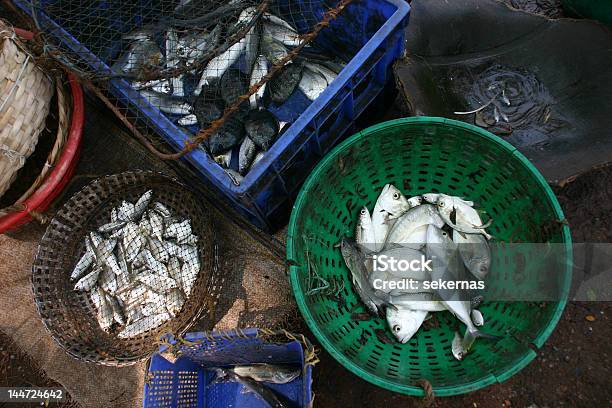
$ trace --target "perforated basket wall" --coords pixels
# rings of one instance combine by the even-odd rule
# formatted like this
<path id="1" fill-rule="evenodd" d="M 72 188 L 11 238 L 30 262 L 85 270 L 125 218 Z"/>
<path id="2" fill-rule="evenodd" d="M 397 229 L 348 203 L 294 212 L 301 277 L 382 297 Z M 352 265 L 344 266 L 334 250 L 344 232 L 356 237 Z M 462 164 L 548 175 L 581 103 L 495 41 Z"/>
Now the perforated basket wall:
<path id="1" fill-rule="evenodd" d="M 407 195 L 441 192 L 465 197 L 476 202 L 494 219 L 490 233 L 504 241 L 563 243 L 571 255 L 569 227 L 558 222 L 564 217 L 555 197 L 537 170 L 512 146 L 480 128 L 455 121 L 439 118 L 416 117 L 383 123 L 353 136 L 339 146 L 322 161 L 303 186 L 293 210 L 288 232 L 287 253 L 290 263 L 292 288 L 301 312 L 316 337 L 339 362 L 358 376 L 387 389 L 413 395 L 424 395 L 416 381 L 423 379 L 430 381 L 437 396 L 448 396 L 472 391 L 509 378 L 532 360 L 536 354 L 532 347 L 541 347 L 554 328 L 566 302 L 486 302 L 479 308 L 485 317 L 487 331 L 504 337 L 499 342 L 478 341 L 462 362 L 453 357 L 450 346 L 454 333 L 459 327 L 456 319 L 448 312 L 435 313 L 439 326 L 425 324 L 408 343 L 384 342 L 385 338 L 394 339 L 384 319 L 374 318 L 367 321 L 355 321 L 350 317 L 360 304 L 339 249 L 334 247 L 344 235 L 353 237 L 359 208 L 364 205 L 372 208 L 385 183 L 393 183 Z M 307 242 L 310 256 L 322 277 L 345 282 L 339 300 L 321 295 L 306 296 L 305 237 L 317 237 Z M 562 286 L 567 289 L 571 280 L 571 267 L 559 271 Z"/>
<path id="2" fill-rule="evenodd" d="M 40 243 L 33 266 L 32 283 L 36 305 L 46 327 L 62 348 L 75 358 L 101 364 L 118 366 L 134 363 L 145 358 L 156 350 L 159 337 L 165 333 L 182 334 L 199 318 L 207 318 L 217 301 L 223 282 L 217 268 L 215 236 L 210 214 L 184 186 L 176 180 L 162 174 L 150 172 L 129 172 L 103 177 L 92 182 L 72 197 L 56 214 L 50 223 Z M 96 318 L 96 310 L 87 292 L 73 291 L 75 282 L 70 279 L 71 271 L 85 251 L 85 235 L 109 221 L 109 211 L 123 200 L 135 201 L 148 190 L 153 190 L 155 201 L 159 201 L 179 217 L 190 219 L 193 231 L 199 238 L 198 249 L 200 271 L 189 296 L 175 317 L 160 326 L 133 337 L 122 339 L 101 329 Z"/>

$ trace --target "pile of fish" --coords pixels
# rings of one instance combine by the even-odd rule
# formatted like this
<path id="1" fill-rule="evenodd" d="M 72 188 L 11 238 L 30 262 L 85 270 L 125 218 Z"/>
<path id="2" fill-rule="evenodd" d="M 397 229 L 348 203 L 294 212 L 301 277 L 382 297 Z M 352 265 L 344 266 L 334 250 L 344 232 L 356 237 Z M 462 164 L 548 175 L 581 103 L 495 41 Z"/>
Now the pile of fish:
<path id="1" fill-rule="evenodd" d="M 484 324 L 483 316 L 476 308 L 483 298 L 475 292 L 463 287 L 451 290 L 422 284 L 426 282 L 473 279 L 466 271 L 475 277 L 474 283 L 481 282 L 489 272 L 491 257 L 488 241 L 492 237 L 485 231 L 493 220 L 483 223 L 477 210 L 473 208 L 474 203 L 458 197 L 435 193 L 407 198 L 393 185 L 387 184 L 378 198 L 372 213 L 364 206 L 360 212 L 354 240 L 346 238 L 342 239 L 341 248 L 342 254 L 352 276 L 353 285 L 361 300 L 372 315 L 385 317 L 394 336 L 402 343 L 407 343 L 432 312 L 448 310 L 468 328 L 463 337 L 457 332 L 452 343 L 452 354 L 460 361 L 468 351 L 477 337 L 498 338 L 482 332 L 476 327 Z M 421 270 L 404 270 L 373 267 L 374 261 L 383 257 L 424 262 L 431 260 L 429 267 Z M 398 285 L 385 287 L 377 286 L 373 282 L 395 282 L 411 279 L 420 284 L 400 289 Z"/>
<path id="2" fill-rule="evenodd" d="M 225 108 L 236 103 L 239 97 L 247 94 L 250 87 L 260 82 L 268 73 L 271 67 L 278 64 L 290 51 L 303 42 L 297 29 L 288 22 L 274 14 L 267 12 L 259 16 L 255 7 L 247 7 L 236 12 L 228 24 L 225 19 L 217 19 L 188 29 L 166 28 L 160 34 L 160 27 L 148 26 L 126 35 L 123 39 L 129 43 L 128 49 L 113 65 L 112 70 L 118 75 L 138 76 L 150 71 L 181 72 L 177 77 L 148 81 L 133 81 L 132 85 L 153 105 L 158 108 L 189 134 L 208 127 L 210 123 L 222 117 Z M 324 57 L 318 49 L 308 58 L 301 56 L 287 63 L 227 120 L 202 146 L 227 172 L 236 184 L 240 184 L 243 177 L 262 158 L 283 130 L 289 127 L 288 123 L 279 121 L 269 108 L 282 106 L 294 92 L 302 92 L 310 101 L 314 101 L 336 77 L 345 64 L 334 57 Z M 249 26 L 256 20 L 244 37 L 205 64 L 207 56 L 223 45 L 228 38 Z M 177 14 L 185 14 L 178 9 Z"/>
<path id="3" fill-rule="evenodd" d="M 98 323 L 105 332 L 116 331 L 119 338 L 131 338 L 159 326 L 179 313 L 190 294 L 200 269 L 198 250 L 198 237 L 192 233 L 190 220 L 177 218 L 166 206 L 159 202 L 152 202 L 153 191 L 149 190 L 134 203 L 124 201 L 110 212 L 110 222 L 89 233 L 85 241 L 86 250 L 72 271 L 70 279 L 75 282 L 74 291 L 87 291 L 96 310 Z"/>

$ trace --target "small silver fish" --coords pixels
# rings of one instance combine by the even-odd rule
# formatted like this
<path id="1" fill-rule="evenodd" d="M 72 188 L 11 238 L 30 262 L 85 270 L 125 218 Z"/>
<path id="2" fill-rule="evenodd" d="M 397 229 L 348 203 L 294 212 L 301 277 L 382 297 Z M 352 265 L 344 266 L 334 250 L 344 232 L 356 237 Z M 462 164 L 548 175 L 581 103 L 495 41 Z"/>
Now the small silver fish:
<path id="1" fill-rule="evenodd" d="M 375 244 L 376 240 L 374 232 L 374 228 L 369 210 L 364 206 L 360 211 L 357 224 L 355 233 L 355 237 L 356 243 L 372 251 L 376 250 L 375 249 Z"/>
<path id="2" fill-rule="evenodd" d="M 114 318 L 112 307 L 109 304 L 105 296 L 100 296 L 100 307 L 98 310 L 97 316 L 98 322 L 100 326 L 104 331 L 108 332 L 113 324 Z"/>
<path id="3" fill-rule="evenodd" d="M 167 95 L 146 89 L 144 89 L 139 91 L 140 95 L 148 101 L 152 105 L 165 113 L 180 115 L 187 115 L 193 112 L 193 107 L 181 98 Z"/>
<path id="4" fill-rule="evenodd" d="M 155 291 L 159 293 L 165 293 L 172 289 L 177 288 L 177 282 L 173 279 L 168 276 L 155 273 L 150 271 L 139 274 L 135 279 L 140 282 L 149 287 Z"/>
<path id="5" fill-rule="evenodd" d="M 93 264 L 94 260 L 94 254 L 90 249 L 86 249 L 85 253 L 83 255 L 79 260 L 75 266 L 71 274 L 70 279 L 75 280 L 81 278 L 87 269 Z"/>
<path id="6" fill-rule="evenodd" d="M 322 92 L 326 89 L 328 85 L 327 81 L 323 75 L 317 72 L 314 72 L 308 68 L 304 68 L 301 79 L 298 85 L 299 89 L 306 95 L 309 100 L 313 101 L 317 99 Z"/>
<path id="7" fill-rule="evenodd" d="M 115 295 L 118 289 L 118 284 L 116 276 L 109 268 L 100 268 L 102 269 L 100 273 L 98 282 L 101 288 L 108 294 Z"/>
<path id="8" fill-rule="evenodd" d="M 149 214 L 150 235 L 162 242 L 163 237 L 164 227 L 163 221 L 163 217 L 156 212 L 152 210 Z"/>
<path id="9" fill-rule="evenodd" d="M 301 372 L 301 369 L 294 366 L 282 365 L 278 365 L 262 363 L 263 364 L 257 364 L 241 366 L 235 366 L 231 368 L 231 370 L 242 377 L 248 377 L 259 382 L 266 382 L 276 384 L 285 384 L 291 382 L 300 376 Z"/>
<path id="10" fill-rule="evenodd" d="M 128 263 L 132 263 L 140 253 L 142 248 L 145 244 L 145 239 L 142 234 L 138 226 L 134 222 L 130 222 L 124 227 L 123 242 L 123 246 L 125 250 L 125 258 Z"/>
<path id="11" fill-rule="evenodd" d="M 156 260 L 162 263 L 167 263 L 169 259 L 169 254 L 161 241 L 155 238 L 147 237 L 147 245 L 150 252 Z"/>
<path id="12" fill-rule="evenodd" d="M 186 295 L 189 296 L 192 290 L 194 284 L 198 276 L 200 269 L 200 264 L 198 258 L 187 262 L 184 262 L 181 268 L 180 278 L 179 279 L 180 285 Z"/>
<path id="13" fill-rule="evenodd" d="M 488 239 L 493 238 L 484 230 L 491 224 L 492 220 L 484 225 L 476 210 L 470 206 L 458 200 L 453 199 L 453 197 L 441 194 L 437 201 L 438 212 L 445 223 L 455 230 L 462 233 L 478 234 L 482 234 Z"/>
<path id="14" fill-rule="evenodd" d="M 102 268 L 98 267 L 94 267 L 92 271 L 80 279 L 74 286 L 74 290 L 79 291 L 90 291 L 95 285 L 97 283 L 98 277 L 102 271 Z"/>
<path id="15" fill-rule="evenodd" d="M 259 55 L 256 60 L 251 75 L 249 85 L 251 87 L 260 82 L 263 78 L 268 72 L 268 62 L 264 55 Z M 266 85 L 265 83 L 257 92 L 249 97 L 249 103 L 251 108 L 256 109 L 259 105 L 264 96 Z"/>
<path id="16" fill-rule="evenodd" d="M 255 144 L 249 137 L 245 137 L 240 147 L 239 152 L 239 173 L 242 175 L 246 174 L 250 167 L 252 162 L 254 159 L 257 152 L 257 148 Z"/>
<path id="17" fill-rule="evenodd" d="M 458 246 L 459 251 L 464 263 L 467 268 L 474 276 L 480 280 L 484 279 L 488 273 L 491 265 L 491 252 L 486 238 L 480 234 L 463 234 L 453 229 L 453 240 Z"/>
<path id="18" fill-rule="evenodd" d="M 194 114 L 189 114 L 179 119 L 177 123 L 182 126 L 188 126 L 195 125 L 198 123 L 197 116 Z"/>
<path id="19" fill-rule="evenodd" d="M 113 320 L 117 322 L 118 324 L 123 325 L 125 324 L 125 318 L 123 314 L 123 310 L 118 300 L 113 296 L 106 294 L 106 300 L 112 311 L 113 316 Z"/>
<path id="20" fill-rule="evenodd" d="M 390 244 L 414 244 L 414 235 L 418 228 L 432 224 L 442 229 L 444 222 L 435 206 L 429 204 L 424 204 L 419 206 L 411 208 L 402 216 L 398 220 L 390 230 L 386 240 L 387 246 Z"/>
<path id="21" fill-rule="evenodd" d="M 161 203 L 159 202 L 154 202 L 152 206 L 152 209 L 164 218 L 167 218 L 171 216 L 171 213 L 169 209 Z"/>
<path id="22" fill-rule="evenodd" d="M 181 310 L 185 301 L 185 299 L 181 289 L 175 288 L 167 292 L 165 296 L 165 305 L 168 312 L 170 316 L 175 317 Z"/>
<path id="23" fill-rule="evenodd" d="M 151 199 L 153 195 L 153 190 L 148 190 L 138 199 L 134 206 L 134 210 L 130 218 L 131 222 L 141 217 L 147 208 Z"/>
<path id="24" fill-rule="evenodd" d="M 128 325 L 120 332 L 119 331 L 118 337 L 123 339 L 128 338 L 134 337 L 150 330 L 152 330 L 160 326 L 167 321 L 170 320 L 170 315 L 167 313 L 161 313 L 149 316 L 132 322 Z"/>
<path id="25" fill-rule="evenodd" d="M 117 210 L 118 212 L 118 220 L 123 221 L 127 222 L 133 219 L 135 208 L 134 204 L 127 201 L 123 201 L 120 205 Z"/>
<path id="26" fill-rule="evenodd" d="M 302 42 L 300 35 L 292 28 L 290 29 L 283 25 L 278 25 L 271 22 L 266 21 L 263 25 L 264 31 L 277 41 L 286 46 L 291 47 L 295 47 L 299 46 Z"/>
<path id="27" fill-rule="evenodd" d="M 144 249 L 142 252 L 146 265 L 154 272 L 159 275 L 168 277 L 168 273 L 166 265 L 158 261 L 152 254 L 148 249 Z"/>

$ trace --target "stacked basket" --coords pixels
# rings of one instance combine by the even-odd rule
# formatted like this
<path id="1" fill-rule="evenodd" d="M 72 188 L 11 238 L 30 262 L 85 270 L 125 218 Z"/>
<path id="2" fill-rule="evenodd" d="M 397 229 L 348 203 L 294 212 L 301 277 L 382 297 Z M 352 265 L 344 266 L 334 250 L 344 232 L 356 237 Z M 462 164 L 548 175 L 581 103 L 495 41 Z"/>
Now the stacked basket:
<path id="1" fill-rule="evenodd" d="M 69 89 L 61 76 L 52 78 L 40 67 L 19 37 L 32 35 L 19 29 L 14 29 L 0 20 L 0 198 L 4 198 L 0 207 L 0 232 L 4 232 L 28 221 L 32 216 L 36 217 L 61 190 L 74 167 L 81 135 L 83 114 L 81 91 L 73 79 Z M 40 162 L 26 170 L 24 166 L 43 137 L 48 138 L 48 151 L 42 152 L 43 156 L 36 158 Z M 33 170 L 36 172 L 24 178 L 25 182 L 20 178 L 21 172 Z M 48 117 L 54 122 L 53 130 L 46 129 Z"/>

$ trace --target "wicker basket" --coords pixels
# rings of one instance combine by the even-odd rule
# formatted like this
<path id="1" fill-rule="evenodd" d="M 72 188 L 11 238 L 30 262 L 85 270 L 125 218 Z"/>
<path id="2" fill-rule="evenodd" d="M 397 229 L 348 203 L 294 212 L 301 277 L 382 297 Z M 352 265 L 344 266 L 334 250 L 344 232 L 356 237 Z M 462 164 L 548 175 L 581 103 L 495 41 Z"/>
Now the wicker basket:
<path id="1" fill-rule="evenodd" d="M 44 324 L 61 347 L 76 359 L 107 365 L 118 366 L 136 363 L 156 351 L 159 338 L 166 333 L 183 334 L 200 318 L 205 318 L 213 313 L 223 282 L 217 269 L 215 235 L 210 215 L 181 183 L 162 174 L 150 172 L 129 172 L 97 179 L 78 192 L 59 210 L 51 221 L 41 241 L 33 266 L 32 284 L 37 307 Z M 154 191 L 154 197 L 178 216 L 191 219 L 193 232 L 200 237 L 199 243 L 200 272 L 189 297 L 176 317 L 156 328 L 135 337 L 121 339 L 102 330 L 97 322 L 95 308 L 86 292 L 73 291 L 74 282 L 70 280 L 70 273 L 85 250 L 84 243 L 85 234 L 108 222 L 110 209 L 119 205 L 122 200 L 136 201 L 144 192 L 150 189 Z"/>
<path id="2" fill-rule="evenodd" d="M 18 170 L 23 167 L 25 161 L 35 149 L 40 134 L 44 128 L 54 90 L 53 81 L 36 65 L 31 56 L 16 37 L 15 31 L 0 19 L 0 195 L 1 197 L 15 179 Z M 64 139 L 68 122 L 64 120 Z M 63 102 L 65 97 L 58 98 Z"/>

